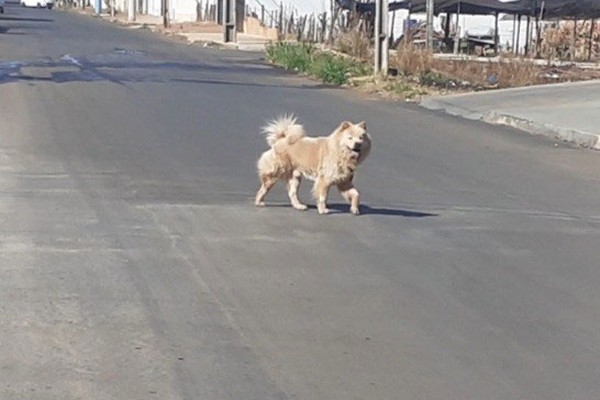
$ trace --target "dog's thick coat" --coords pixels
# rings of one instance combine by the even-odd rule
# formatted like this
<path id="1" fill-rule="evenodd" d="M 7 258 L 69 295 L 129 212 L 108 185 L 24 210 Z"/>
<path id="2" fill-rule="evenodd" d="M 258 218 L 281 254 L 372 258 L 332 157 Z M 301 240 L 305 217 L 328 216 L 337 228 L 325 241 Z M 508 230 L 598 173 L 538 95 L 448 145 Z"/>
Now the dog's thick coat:
<path id="1" fill-rule="evenodd" d="M 345 121 L 328 136 L 316 137 L 307 137 L 302 125 L 297 124 L 296 118 L 292 116 L 284 116 L 270 122 L 264 129 L 267 143 L 272 147 L 261 155 L 257 164 L 261 186 L 256 195 L 255 204 L 263 207 L 265 196 L 277 181 L 286 180 L 288 187 L 288 193 L 292 206 L 300 211 L 308 208 L 298 200 L 297 192 L 302 177 L 314 180 L 313 195 L 316 199 L 318 212 L 323 215 L 329 212 L 326 205 L 329 188 L 334 185 L 338 187 L 342 195 L 350 204 L 350 209 L 353 214 L 359 214 L 359 194 L 353 183 L 354 174 L 357 167 L 368 155 L 371 149 L 371 139 L 366 130 L 366 122 L 355 124 Z"/>

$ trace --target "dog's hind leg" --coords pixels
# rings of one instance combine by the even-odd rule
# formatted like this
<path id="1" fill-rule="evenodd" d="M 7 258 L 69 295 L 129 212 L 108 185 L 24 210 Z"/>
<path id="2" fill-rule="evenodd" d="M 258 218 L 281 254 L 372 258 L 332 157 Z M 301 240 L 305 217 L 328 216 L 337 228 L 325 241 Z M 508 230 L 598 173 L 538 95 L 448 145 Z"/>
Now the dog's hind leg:
<path id="1" fill-rule="evenodd" d="M 301 203 L 298 197 L 297 192 L 301 182 L 301 173 L 297 171 L 294 171 L 292 177 L 288 181 L 288 195 L 292 205 L 296 210 L 300 210 L 302 211 L 307 209 L 306 205 Z"/>
<path id="2" fill-rule="evenodd" d="M 264 200 L 266 196 L 270 189 L 274 186 L 277 181 L 277 179 L 270 176 L 261 176 L 261 186 L 256 194 L 255 203 L 256 206 L 265 206 Z"/>
<path id="3" fill-rule="evenodd" d="M 360 197 L 359 193 L 353 184 L 352 180 L 348 180 L 337 185 L 338 189 L 343 197 L 350 205 L 350 212 L 355 215 L 359 215 L 360 211 L 359 210 L 359 201 Z"/>

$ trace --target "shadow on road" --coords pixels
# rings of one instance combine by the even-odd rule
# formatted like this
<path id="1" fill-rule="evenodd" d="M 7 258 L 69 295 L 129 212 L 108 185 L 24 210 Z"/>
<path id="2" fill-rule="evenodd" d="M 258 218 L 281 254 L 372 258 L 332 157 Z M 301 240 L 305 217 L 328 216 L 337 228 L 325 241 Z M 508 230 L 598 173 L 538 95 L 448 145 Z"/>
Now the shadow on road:
<path id="1" fill-rule="evenodd" d="M 0 63 L 0 84 L 23 81 L 30 83 L 37 81 L 42 82 L 66 83 L 75 82 L 96 82 L 107 81 L 119 84 L 147 82 L 154 83 L 164 83 L 171 82 L 184 84 L 290 88 L 299 89 L 326 89 L 331 87 L 324 85 L 285 84 L 280 82 L 266 83 L 259 83 L 246 81 L 250 70 L 253 75 L 262 74 L 272 77 L 274 73 L 272 69 L 260 64 L 249 64 L 245 65 L 222 63 L 215 64 L 191 62 L 177 62 L 153 60 L 144 52 L 115 48 L 112 52 L 82 57 L 78 57 L 66 54 L 58 58 L 50 59 L 42 59 L 30 61 L 22 60 Z M 46 71 L 43 75 L 33 74 L 22 68 L 31 68 L 42 69 Z M 216 71 L 227 79 L 212 79 Z M 0 32 L 9 30 L 14 28 L 0 28 Z M 65 72 L 65 68 L 72 69 Z"/>
<path id="2" fill-rule="evenodd" d="M 429 213 L 417 211 L 398 208 L 378 207 L 373 207 L 365 205 L 360 205 L 360 211 L 362 216 L 371 215 L 376 215 L 392 217 L 417 218 L 438 217 L 440 214 Z M 349 214 L 349 205 L 341 203 L 328 204 L 328 207 L 331 211 L 331 215 L 342 214 Z M 297 213 L 302 213 L 295 210 L 289 204 L 283 203 L 271 203 L 265 208 L 289 208 L 290 212 Z M 316 210 L 316 206 L 312 205 L 308 205 L 308 210 Z"/>
<path id="3" fill-rule="evenodd" d="M 400 217 L 410 218 L 414 218 L 437 217 L 439 214 L 428 213 L 416 211 L 397 208 L 377 207 L 373 207 L 365 205 L 361 205 L 360 208 L 361 215 L 376 215 Z M 349 212 L 349 205 L 336 203 L 328 205 L 328 208 L 338 213 L 345 213 Z"/>
<path id="4" fill-rule="evenodd" d="M 44 18 L 25 18 L 17 17 L 3 16 L 1 20 L 6 21 L 10 21 L 31 22 L 54 22 L 54 19 Z"/>

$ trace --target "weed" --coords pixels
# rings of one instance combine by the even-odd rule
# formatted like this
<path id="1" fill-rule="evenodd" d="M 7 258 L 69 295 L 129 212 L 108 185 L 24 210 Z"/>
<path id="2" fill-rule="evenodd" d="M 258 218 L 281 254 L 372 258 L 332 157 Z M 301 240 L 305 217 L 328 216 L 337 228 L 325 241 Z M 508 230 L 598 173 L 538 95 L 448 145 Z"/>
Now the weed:
<path id="1" fill-rule="evenodd" d="M 320 51 L 310 44 L 300 43 L 285 43 L 279 42 L 267 46 L 267 57 L 269 61 L 286 69 L 306 73 L 317 78 L 323 82 L 337 85 L 341 85 L 347 83 L 349 78 L 359 76 L 363 76 L 370 73 L 370 68 L 363 64 L 347 57 L 332 53 Z"/>

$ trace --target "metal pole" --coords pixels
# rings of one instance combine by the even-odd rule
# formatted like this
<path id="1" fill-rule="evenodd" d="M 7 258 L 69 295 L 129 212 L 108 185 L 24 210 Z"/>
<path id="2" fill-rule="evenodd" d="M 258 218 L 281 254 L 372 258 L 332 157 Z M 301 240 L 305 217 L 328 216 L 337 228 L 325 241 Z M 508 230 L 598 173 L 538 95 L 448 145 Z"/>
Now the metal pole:
<path id="1" fill-rule="evenodd" d="M 460 19 L 461 8 L 461 4 L 460 1 L 457 5 L 456 22 L 456 28 L 454 42 L 454 46 L 453 53 L 458 55 L 459 51 L 460 33 L 460 23 L 459 19 Z"/>
<path id="2" fill-rule="evenodd" d="M 521 24 L 522 16 L 520 15 L 518 15 L 517 31 L 516 42 L 516 50 L 515 54 L 520 54 L 520 38 Z"/>
<path id="3" fill-rule="evenodd" d="M 381 38 L 382 44 L 382 56 L 381 71 L 383 76 L 387 77 L 388 73 L 389 65 L 389 0 L 383 0 L 382 27 L 382 34 Z"/>
<path id="4" fill-rule="evenodd" d="M 375 57 L 374 70 L 375 74 L 380 74 L 387 77 L 388 72 L 389 60 L 388 56 L 389 44 L 388 21 L 389 5 L 389 0 L 376 0 L 375 31 Z"/>
<path id="5" fill-rule="evenodd" d="M 433 51 L 433 28 L 434 6 L 434 0 L 427 0 L 426 5 L 426 47 L 429 51 Z"/>
<path id="6" fill-rule="evenodd" d="M 128 6 L 128 21 L 130 22 L 134 22 L 136 19 L 136 3 L 135 5 L 136 0 L 127 0 L 129 1 Z"/>
<path id="7" fill-rule="evenodd" d="M 495 24 L 494 37 L 495 55 L 497 56 L 499 53 L 499 14 L 497 11 L 495 14 Z"/>
<path id="8" fill-rule="evenodd" d="M 374 52 L 374 73 L 378 75 L 381 71 L 381 44 L 380 40 L 381 30 L 381 22 L 382 4 L 382 0 L 376 0 L 375 13 L 375 32 L 374 43 L 375 47 Z"/>
<path id="9" fill-rule="evenodd" d="M 512 41 L 512 52 L 515 53 L 515 46 L 516 32 L 516 28 L 517 16 L 515 15 L 513 15 L 513 22 Z"/>

